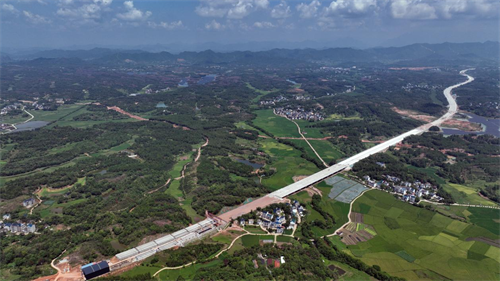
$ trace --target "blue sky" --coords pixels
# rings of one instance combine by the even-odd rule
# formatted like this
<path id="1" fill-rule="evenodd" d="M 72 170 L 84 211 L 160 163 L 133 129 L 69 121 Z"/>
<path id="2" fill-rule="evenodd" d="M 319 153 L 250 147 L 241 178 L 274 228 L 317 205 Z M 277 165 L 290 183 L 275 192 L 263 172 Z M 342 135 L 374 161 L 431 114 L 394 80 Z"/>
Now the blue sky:
<path id="1" fill-rule="evenodd" d="M 133 46 L 153 44 L 160 44 L 217 42 L 222 44 L 241 43 L 256 41 L 269 41 L 290 42 L 292 48 L 294 42 L 310 40 L 324 42 L 354 40 L 367 47 L 382 45 L 400 45 L 418 42 L 462 42 L 498 40 L 500 1 L 494 0 L 334 0 L 326 1 L 216 0 L 185 1 L 155 0 L 0 0 L 1 22 L 1 39 L 3 47 L 55 47 L 99 45 L 104 46 Z"/>

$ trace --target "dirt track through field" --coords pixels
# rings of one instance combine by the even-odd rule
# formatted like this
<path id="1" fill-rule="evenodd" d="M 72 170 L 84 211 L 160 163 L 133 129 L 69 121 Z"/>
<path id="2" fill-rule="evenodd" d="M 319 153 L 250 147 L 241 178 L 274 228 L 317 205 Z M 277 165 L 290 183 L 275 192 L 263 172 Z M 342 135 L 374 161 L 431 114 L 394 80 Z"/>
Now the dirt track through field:
<path id="1" fill-rule="evenodd" d="M 141 121 L 146 121 L 149 120 L 142 117 L 136 115 L 130 114 L 132 113 L 127 112 L 116 106 L 111 106 L 113 107 L 107 107 L 108 110 L 113 110 L 119 113 L 129 116 L 131 118 Z"/>
<path id="2" fill-rule="evenodd" d="M 321 157 L 310 143 L 306 137 L 302 134 L 300 126 L 293 120 L 290 119 L 285 117 L 288 120 L 294 123 L 296 126 L 298 130 L 298 133 L 301 135 L 302 139 L 306 141 L 309 146 L 318 158 L 323 164 L 324 166 L 328 168 L 329 167 L 326 163 Z M 273 113 L 278 116 L 275 111 L 273 108 Z"/>

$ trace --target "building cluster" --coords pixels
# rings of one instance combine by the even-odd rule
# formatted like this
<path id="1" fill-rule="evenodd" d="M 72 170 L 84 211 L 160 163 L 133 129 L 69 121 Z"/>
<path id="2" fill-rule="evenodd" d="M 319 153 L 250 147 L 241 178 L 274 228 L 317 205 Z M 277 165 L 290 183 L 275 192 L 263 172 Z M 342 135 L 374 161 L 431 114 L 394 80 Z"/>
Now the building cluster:
<path id="1" fill-rule="evenodd" d="M 251 226 L 259 226 L 270 231 L 275 232 L 279 234 L 283 234 L 285 229 L 293 229 L 297 224 L 297 220 L 298 216 L 303 217 L 305 209 L 298 201 L 294 201 L 291 205 L 291 214 L 286 214 L 286 212 L 280 208 L 276 208 L 272 211 L 263 211 L 257 212 L 257 219 L 240 219 L 239 222 L 240 226 L 250 225 Z M 287 220 L 288 216 L 289 220 L 288 226 L 286 226 Z"/>
<path id="2" fill-rule="evenodd" d="M 29 208 L 30 208 L 37 203 L 36 199 L 32 198 L 30 198 L 22 201 L 24 202 L 22 203 L 24 207 Z"/>
<path id="3" fill-rule="evenodd" d="M 275 105 L 277 103 L 281 102 L 288 101 L 288 98 L 284 97 L 283 95 L 279 95 L 279 96 L 273 98 L 269 100 L 260 101 L 260 105 Z"/>
<path id="4" fill-rule="evenodd" d="M 364 176 L 363 178 L 369 186 L 376 188 L 388 190 L 400 196 L 401 200 L 406 202 L 413 203 L 418 202 L 422 198 L 423 198 L 439 202 L 444 199 L 436 194 L 437 187 L 427 182 L 420 182 L 418 179 L 412 182 L 404 181 L 397 177 L 389 175 L 384 175 L 385 179 L 380 181 L 376 181 L 370 178 L 370 176 Z"/>
<path id="5" fill-rule="evenodd" d="M 436 89 L 442 87 L 440 86 L 430 86 L 427 84 L 419 84 L 407 83 L 407 85 L 405 86 L 400 87 L 407 92 L 411 92 L 414 89 Z"/>
<path id="6" fill-rule="evenodd" d="M 488 102 L 481 103 L 483 102 L 475 103 L 470 102 L 468 106 L 471 108 L 475 107 L 476 108 L 483 108 L 489 109 L 496 110 L 500 109 L 500 102 L 496 101 L 488 101 Z"/>
<path id="7" fill-rule="evenodd" d="M 349 74 L 351 69 L 351 68 L 334 67 L 324 66 L 322 67 L 320 67 L 320 71 L 323 71 L 332 72 L 336 74 Z"/>
<path id="8" fill-rule="evenodd" d="M 8 221 L 12 218 L 10 214 L 3 214 L 3 219 L 0 223 L 0 232 L 8 232 L 16 234 L 25 234 L 32 233 L 36 232 L 36 227 L 34 223 L 32 222 L 25 223 L 20 221 L 14 222 L 3 222 L 5 221 L 3 220 Z"/>
<path id="9" fill-rule="evenodd" d="M 15 130 L 16 128 L 11 124 L 5 123 L 1 123 L 0 126 L 0 132 Z"/>
<path id="10" fill-rule="evenodd" d="M 304 108 L 300 107 L 298 107 L 294 109 L 290 108 L 285 108 L 281 107 L 275 109 L 275 114 L 293 120 L 300 120 L 315 121 L 319 121 L 324 120 L 324 116 L 320 113 L 312 111 L 305 110 Z"/>
<path id="11" fill-rule="evenodd" d="M 260 105 L 275 105 L 278 103 L 283 102 L 291 100 L 283 95 L 280 95 L 267 100 L 260 101 Z M 305 96 L 301 94 L 297 95 L 294 95 L 291 99 L 292 100 L 301 101 L 307 101 L 313 99 L 315 99 L 315 97 Z"/>
<path id="12" fill-rule="evenodd" d="M 44 103 L 40 103 L 37 101 L 36 101 L 33 103 L 32 104 L 33 109 L 38 110 L 44 110 L 46 107 Z"/>
<path id="13" fill-rule="evenodd" d="M 6 115 L 10 112 L 14 110 L 18 110 L 22 109 L 22 105 L 21 104 L 16 102 L 16 103 L 11 104 L 4 107 L 0 110 L 0 115 Z"/>

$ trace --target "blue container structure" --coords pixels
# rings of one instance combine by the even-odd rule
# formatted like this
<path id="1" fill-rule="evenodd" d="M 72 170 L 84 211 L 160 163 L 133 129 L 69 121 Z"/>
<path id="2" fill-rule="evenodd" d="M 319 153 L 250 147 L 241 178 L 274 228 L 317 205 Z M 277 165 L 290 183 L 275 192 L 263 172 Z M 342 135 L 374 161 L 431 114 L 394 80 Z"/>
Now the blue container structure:
<path id="1" fill-rule="evenodd" d="M 87 280 L 100 276 L 109 272 L 110 272 L 109 264 L 105 261 L 100 261 L 102 262 L 88 264 L 81 267 L 82 272 Z"/>

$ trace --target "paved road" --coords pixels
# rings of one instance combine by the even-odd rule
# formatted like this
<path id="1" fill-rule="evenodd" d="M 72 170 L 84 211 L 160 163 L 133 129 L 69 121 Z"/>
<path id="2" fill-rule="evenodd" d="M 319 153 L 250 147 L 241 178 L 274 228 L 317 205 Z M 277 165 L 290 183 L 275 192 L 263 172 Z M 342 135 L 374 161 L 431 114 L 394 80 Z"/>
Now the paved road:
<path id="1" fill-rule="evenodd" d="M 449 105 L 447 113 L 438 119 L 434 121 L 395 137 L 344 160 L 339 163 L 314 174 L 300 181 L 294 183 L 276 191 L 268 195 L 280 198 L 283 198 L 313 184 L 337 173 L 374 154 L 379 153 L 399 143 L 409 136 L 421 134 L 426 131 L 432 126 L 438 126 L 443 122 L 453 117 L 453 116 L 457 111 L 458 107 L 456 102 L 452 95 L 452 90 L 468 83 L 472 82 L 474 78 L 466 73 L 468 69 L 460 71 L 460 75 L 467 77 L 466 81 L 446 88 L 443 92 L 448 101 Z"/>

